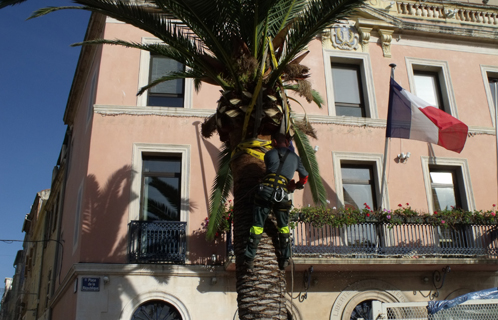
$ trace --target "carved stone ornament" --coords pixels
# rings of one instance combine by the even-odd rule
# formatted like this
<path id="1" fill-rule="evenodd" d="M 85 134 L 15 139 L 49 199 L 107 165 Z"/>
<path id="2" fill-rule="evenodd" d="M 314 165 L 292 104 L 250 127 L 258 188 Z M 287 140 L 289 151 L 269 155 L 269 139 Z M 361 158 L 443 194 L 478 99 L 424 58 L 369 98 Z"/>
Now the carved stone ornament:
<path id="1" fill-rule="evenodd" d="M 343 24 L 339 25 L 334 25 L 331 29 L 331 40 L 334 48 L 344 50 L 357 50 L 359 43 L 359 37 L 358 33 L 354 27 L 348 24 Z"/>
<path id="2" fill-rule="evenodd" d="M 384 57 L 389 58 L 391 58 L 391 48 L 392 36 L 394 31 L 392 30 L 379 29 L 379 31 L 382 47 Z"/>
<path id="3" fill-rule="evenodd" d="M 365 52 L 369 52 L 369 46 L 370 36 L 372 29 L 373 28 L 365 27 L 358 27 L 359 32 L 361 41 L 362 51 Z"/>

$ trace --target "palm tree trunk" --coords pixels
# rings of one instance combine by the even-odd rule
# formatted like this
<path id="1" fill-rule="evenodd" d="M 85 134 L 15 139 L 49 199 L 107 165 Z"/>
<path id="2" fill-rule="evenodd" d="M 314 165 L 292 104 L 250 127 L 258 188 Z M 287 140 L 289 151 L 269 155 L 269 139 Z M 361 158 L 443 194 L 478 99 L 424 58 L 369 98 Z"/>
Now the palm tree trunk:
<path id="1" fill-rule="evenodd" d="M 253 220 L 253 202 L 254 194 L 265 172 L 264 162 L 244 153 L 232 162 L 232 171 L 234 179 L 234 249 L 236 257 L 236 285 L 239 319 L 243 320 L 254 319 L 268 320 L 275 319 L 287 319 L 287 313 L 285 301 L 286 284 L 285 277 L 285 272 L 279 270 L 276 256 L 277 240 L 277 230 L 274 217 L 266 222 L 262 239 L 259 245 L 254 263 L 254 271 L 249 273 L 243 263 L 245 248 Z"/>

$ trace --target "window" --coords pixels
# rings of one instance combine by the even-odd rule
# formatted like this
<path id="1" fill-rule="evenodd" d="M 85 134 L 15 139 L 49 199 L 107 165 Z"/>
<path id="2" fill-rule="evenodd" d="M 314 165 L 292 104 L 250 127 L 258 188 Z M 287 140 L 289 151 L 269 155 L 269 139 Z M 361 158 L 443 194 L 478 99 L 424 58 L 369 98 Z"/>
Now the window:
<path id="1" fill-rule="evenodd" d="M 363 209 L 365 203 L 371 208 L 376 208 L 375 189 L 375 183 L 373 179 L 373 169 L 371 165 L 342 164 L 341 167 L 342 180 L 344 200 L 344 206 L 347 208 Z"/>
<path id="2" fill-rule="evenodd" d="M 137 97 L 137 106 L 140 107 L 137 111 L 142 112 L 160 112 L 161 114 L 171 112 L 179 112 L 171 109 L 174 108 L 192 109 L 193 79 L 180 79 L 163 82 L 153 87 Z M 148 51 L 141 50 L 140 59 L 139 75 L 137 91 L 151 82 L 160 78 L 172 72 L 180 72 L 186 70 L 184 65 L 166 57 L 152 54 Z M 161 44 L 160 39 L 143 37 L 142 44 Z"/>
<path id="3" fill-rule="evenodd" d="M 363 101 L 361 83 L 362 83 L 360 71 L 358 65 L 353 65 L 332 63 L 332 76 L 334 80 L 334 91 L 336 114 L 338 116 L 344 116 L 365 117 L 365 107 Z"/>
<path id="4" fill-rule="evenodd" d="M 488 77 L 489 86 L 493 102 L 497 102 L 495 101 L 498 100 L 497 96 L 498 94 L 498 77 Z"/>
<path id="5" fill-rule="evenodd" d="M 444 158 L 422 157 L 422 166 L 424 177 L 429 212 L 432 212 L 447 209 L 451 209 L 451 207 L 460 208 L 471 211 L 475 210 L 472 186 L 467 161 L 466 159 L 448 158 Z"/>
<path id="6" fill-rule="evenodd" d="M 181 178 L 181 157 L 177 156 L 157 157 L 159 156 L 143 156 L 142 189 L 142 193 L 141 216 L 142 220 L 153 221 L 157 220 L 176 221 L 180 221 L 180 212 L 181 198 L 180 194 Z"/>
<path id="7" fill-rule="evenodd" d="M 147 106 L 155 106 L 174 107 L 178 108 L 183 107 L 184 101 L 184 79 L 177 79 L 163 82 L 153 87 L 148 90 L 148 99 Z M 172 72 L 179 72 L 184 71 L 184 66 L 176 61 L 162 56 L 151 55 L 150 60 L 149 83 L 158 79 Z"/>
<path id="8" fill-rule="evenodd" d="M 387 186 L 385 189 L 382 201 L 380 204 L 381 193 L 380 195 L 383 158 L 382 154 L 357 153 L 347 152 L 332 152 L 335 186 L 337 197 L 337 203 L 339 206 L 363 209 L 365 202 L 370 208 L 374 209 L 381 206 L 388 207 L 388 199 Z"/>
<path id="9" fill-rule="evenodd" d="M 324 49 L 325 74 L 327 89 L 327 102 L 330 116 L 344 116 L 358 118 L 368 118 L 377 119 L 377 112 L 372 74 L 369 55 L 367 53 L 347 52 Z M 349 124 L 352 118 L 349 118 L 348 122 Z M 359 120 L 354 120 L 360 124 Z"/>
<path id="10" fill-rule="evenodd" d="M 174 306 L 169 303 L 163 301 L 157 300 L 153 300 L 142 304 L 137 309 L 133 314 L 131 320 L 149 319 L 166 320 L 181 320 L 183 319 L 180 313 Z"/>
<path id="11" fill-rule="evenodd" d="M 168 220 L 188 222 L 189 200 L 190 158 L 190 145 L 135 143 L 133 147 L 131 197 L 129 221 L 146 220 Z"/>
<path id="12" fill-rule="evenodd" d="M 489 110 L 490 111 L 491 121 L 494 127 L 495 121 L 495 97 L 496 89 L 498 86 L 498 66 L 491 66 L 481 65 L 481 71 L 483 82 L 483 87 L 484 87 Z"/>
<path id="13" fill-rule="evenodd" d="M 451 81 L 448 62 L 444 61 L 431 60 L 406 57 L 407 69 L 411 92 L 433 106 L 438 108 L 446 112 L 456 118 L 458 118 L 456 103 Z"/>
<path id="14" fill-rule="evenodd" d="M 431 166 L 430 169 L 431 186 L 434 210 L 438 211 L 446 209 L 461 208 L 461 197 L 459 193 L 457 173 L 456 168 L 449 168 L 443 169 L 436 166 Z"/>
<path id="15" fill-rule="evenodd" d="M 443 110 L 444 112 L 444 106 L 442 102 L 441 94 L 441 90 L 439 82 L 438 74 L 435 72 L 430 72 L 414 71 L 415 89 L 416 87 L 417 96 L 430 104 L 430 105 Z"/>

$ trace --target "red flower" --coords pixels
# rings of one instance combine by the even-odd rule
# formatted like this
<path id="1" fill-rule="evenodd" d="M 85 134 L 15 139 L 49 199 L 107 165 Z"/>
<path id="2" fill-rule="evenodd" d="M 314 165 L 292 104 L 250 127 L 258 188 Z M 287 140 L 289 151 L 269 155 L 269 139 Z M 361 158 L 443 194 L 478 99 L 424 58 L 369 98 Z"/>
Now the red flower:
<path id="1" fill-rule="evenodd" d="M 368 217 L 371 215 L 368 213 L 365 215 Z"/>
<path id="2" fill-rule="evenodd" d="M 439 213 L 436 211 L 434 211 L 434 215 L 437 215 Z"/>
<path id="3" fill-rule="evenodd" d="M 494 212 L 492 212 L 491 215 L 494 216 L 497 214 Z"/>
<path id="4" fill-rule="evenodd" d="M 407 206 L 409 206 L 409 203 L 406 203 Z"/>
<path id="5" fill-rule="evenodd" d="M 399 207 L 402 207 L 402 204 L 398 204 Z"/>
<path id="6" fill-rule="evenodd" d="M 496 204 L 491 205 L 494 207 L 496 207 Z"/>

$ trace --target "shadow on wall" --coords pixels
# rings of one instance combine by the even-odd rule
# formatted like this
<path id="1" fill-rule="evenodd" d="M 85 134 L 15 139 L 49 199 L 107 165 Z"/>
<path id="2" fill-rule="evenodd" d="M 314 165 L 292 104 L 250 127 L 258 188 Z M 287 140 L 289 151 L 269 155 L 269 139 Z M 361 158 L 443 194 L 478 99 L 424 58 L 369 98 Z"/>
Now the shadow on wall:
<path id="1" fill-rule="evenodd" d="M 326 181 L 326 180 L 322 178 L 322 181 L 324 185 L 326 192 L 326 199 L 331 202 L 327 203 L 327 207 L 339 207 L 339 204 L 337 198 L 337 194 L 332 188 Z M 294 193 L 295 197 L 295 198 L 299 197 L 301 192 L 303 208 L 304 207 L 309 205 L 314 206 L 313 198 L 309 186 L 306 186 L 303 193 L 298 190 L 298 191 Z"/>

